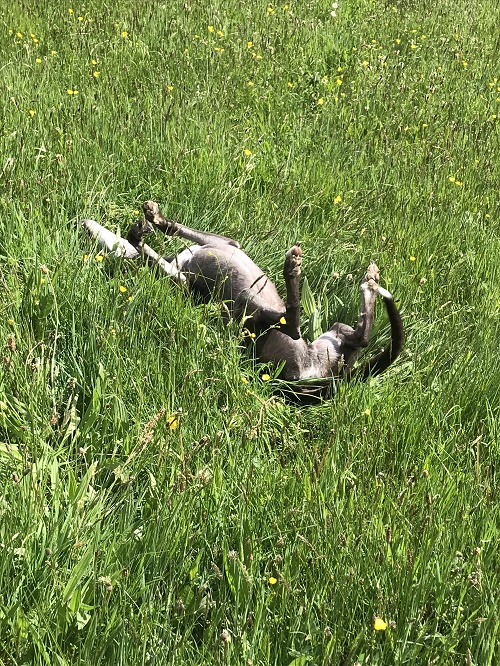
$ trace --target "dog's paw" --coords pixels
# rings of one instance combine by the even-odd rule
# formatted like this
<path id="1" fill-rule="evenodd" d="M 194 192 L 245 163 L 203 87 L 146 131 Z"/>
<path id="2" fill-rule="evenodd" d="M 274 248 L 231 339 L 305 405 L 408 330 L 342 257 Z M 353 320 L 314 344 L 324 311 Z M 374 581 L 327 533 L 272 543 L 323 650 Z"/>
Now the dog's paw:
<path id="1" fill-rule="evenodd" d="M 299 243 L 297 243 L 287 252 L 285 260 L 284 270 L 284 274 L 292 277 L 296 277 L 300 276 L 301 271 L 302 257 L 302 250 Z"/>
<path id="2" fill-rule="evenodd" d="M 376 291 L 378 290 L 379 278 L 380 280 L 379 270 L 377 266 L 374 262 L 371 262 L 367 270 L 363 283 L 365 285 L 371 290 Z"/>
<path id="3" fill-rule="evenodd" d="M 165 218 L 158 204 L 153 201 L 149 200 L 144 202 L 143 207 L 144 216 L 147 221 L 167 234 L 175 232 L 175 223 L 171 220 Z"/>

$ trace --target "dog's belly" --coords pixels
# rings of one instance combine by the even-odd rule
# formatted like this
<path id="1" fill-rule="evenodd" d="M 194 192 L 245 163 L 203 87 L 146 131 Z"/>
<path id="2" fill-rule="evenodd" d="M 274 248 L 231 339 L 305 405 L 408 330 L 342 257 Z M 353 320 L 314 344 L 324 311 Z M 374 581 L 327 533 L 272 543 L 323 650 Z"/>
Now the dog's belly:
<path id="1" fill-rule="evenodd" d="M 209 245 L 195 246 L 184 251 L 180 257 L 179 267 L 186 275 L 191 286 L 206 299 L 213 298 L 224 301 L 233 309 L 236 316 L 246 314 L 250 315 L 259 310 L 275 310 L 279 313 L 285 313 L 285 306 L 277 291 L 275 286 L 267 276 L 241 249 L 228 245 L 222 248 Z"/>

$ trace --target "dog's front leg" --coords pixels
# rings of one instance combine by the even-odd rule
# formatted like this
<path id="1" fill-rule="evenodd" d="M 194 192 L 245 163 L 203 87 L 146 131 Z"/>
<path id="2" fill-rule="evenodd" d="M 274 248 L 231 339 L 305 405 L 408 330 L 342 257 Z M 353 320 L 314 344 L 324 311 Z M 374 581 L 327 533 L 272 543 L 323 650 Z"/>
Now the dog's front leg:
<path id="1" fill-rule="evenodd" d="M 157 254 L 152 248 L 145 244 L 141 243 L 140 239 L 137 234 L 137 229 L 131 230 L 125 239 L 110 231 L 95 221 L 90 219 L 86 219 L 81 222 L 83 226 L 87 231 L 99 244 L 105 251 L 112 252 L 118 257 L 125 257 L 130 259 L 134 259 L 141 256 L 145 257 L 149 265 L 156 265 L 168 275 L 173 277 L 182 282 L 186 281 L 185 275 L 178 270 L 176 266 L 168 262 Z M 132 228 L 137 227 L 134 224 Z"/>
<path id="2" fill-rule="evenodd" d="M 146 220 L 158 229 L 167 235 L 176 236 L 197 244 L 201 246 L 209 244 L 216 247 L 223 247 L 229 245 L 239 248 L 240 246 L 239 242 L 224 236 L 218 234 L 196 230 L 169 219 L 165 218 L 160 208 L 156 202 L 152 201 L 146 201 L 143 205 L 143 210 Z"/>
<path id="3" fill-rule="evenodd" d="M 134 223 L 130 228 L 126 238 L 127 242 L 131 244 L 146 260 L 149 266 L 158 266 L 168 275 L 182 282 L 186 282 L 186 277 L 179 269 L 176 262 L 170 262 L 156 253 L 151 247 L 143 242 L 143 236 L 153 232 L 153 227 L 145 220 L 143 221 Z"/>
<path id="4" fill-rule="evenodd" d="M 135 258 L 139 256 L 138 249 L 126 239 L 121 238 L 119 235 L 112 232 L 93 220 L 89 219 L 85 219 L 80 222 L 90 236 L 94 238 L 102 249 L 108 252 L 114 252 L 117 257 Z"/>

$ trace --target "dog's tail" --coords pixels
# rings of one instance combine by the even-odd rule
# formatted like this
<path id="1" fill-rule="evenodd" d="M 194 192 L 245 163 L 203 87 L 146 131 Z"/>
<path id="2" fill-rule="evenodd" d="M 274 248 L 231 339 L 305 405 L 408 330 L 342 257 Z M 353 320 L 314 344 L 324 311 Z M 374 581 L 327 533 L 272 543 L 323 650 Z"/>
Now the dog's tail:
<path id="1" fill-rule="evenodd" d="M 333 396 L 336 392 L 339 380 L 360 377 L 364 381 L 371 376 L 375 376 L 381 373 L 391 365 L 400 353 L 404 344 L 405 335 L 401 316 L 390 292 L 379 286 L 378 292 L 383 298 L 390 322 L 391 334 L 391 340 L 388 346 L 380 353 L 363 365 L 338 376 L 319 379 L 314 378 L 292 382 L 283 382 L 278 390 L 288 401 L 302 405 L 312 405 L 317 404 Z"/>
<path id="2" fill-rule="evenodd" d="M 393 298 L 390 292 L 380 286 L 377 291 L 383 299 L 389 317 L 391 332 L 391 342 L 384 350 L 365 364 L 359 371 L 354 373 L 355 375 L 359 372 L 364 380 L 371 376 L 376 376 L 382 372 L 391 365 L 400 353 L 403 347 L 405 338 L 402 320 Z"/>
<path id="3" fill-rule="evenodd" d="M 354 369 L 343 375 L 344 379 L 350 379 L 357 376 L 364 380 L 381 373 L 391 365 L 400 353 L 403 347 L 405 337 L 403 323 L 398 309 L 390 292 L 379 286 L 378 292 L 383 299 L 389 317 L 391 332 L 391 340 L 388 346 L 380 353 L 359 368 Z M 338 382 L 342 377 L 329 377 L 331 378 L 304 380 L 289 384 L 283 392 L 288 400 L 305 405 L 317 404 L 323 400 L 333 396 L 336 390 Z"/>

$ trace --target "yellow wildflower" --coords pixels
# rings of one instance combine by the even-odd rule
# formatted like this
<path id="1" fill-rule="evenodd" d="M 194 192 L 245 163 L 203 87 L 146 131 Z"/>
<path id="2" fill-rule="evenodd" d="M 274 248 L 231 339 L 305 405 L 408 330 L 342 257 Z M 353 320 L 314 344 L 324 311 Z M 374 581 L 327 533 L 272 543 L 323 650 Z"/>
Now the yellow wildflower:
<path id="1" fill-rule="evenodd" d="M 409 259 L 411 262 L 415 262 L 416 261 L 416 257 L 412 255 L 412 256 L 409 257 Z"/>
<path id="2" fill-rule="evenodd" d="M 120 284 L 119 290 L 121 293 L 125 293 L 127 292 L 127 288 L 125 286 L 121 285 Z"/>
<path id="3" fill-rule="evenodd" d="M 74 12 L 74 10 L 70 7 L 69 9 L 68 7 L 68 12 L 71 14 L 75 13 Z"/>
<path id="4" fill-rule="evenodd" d="M 217 34 L 219 37 L 223 37 L 224 35 L 224 34 L 220 29 L 219 31 L 218 29 Z"/>
<path id="5" fill-rule="evenodd" d="M 338 195 L 334 198 L 334 203 L 337 204 L 341 202 L 342 201 L 342 197 L 340 194 Z"/>
<path id="6" fill-rule="evenodd" d="M 207 28 L 210 33 L 214 33 L 215 30 L 213 26 L 211 25 L 210 24 Z"/>
<path id="7" fill-rule="evenodd" d="M 384 631 L 386 630 L 388 625 L 387 624 L 383 619 L 376 617 L 374 621 L 374 630 L 379 631 Z"/>
<path id="8" fill-rule="evenodd" d="M 253 43 L 252 41 L 248 41 L 247 44 L 247 48 L 251 48 L 253 47 Z"/>
<path id="9" fill-rule="evenodd" d="M 244 154 L 247 156 L 251 156 L 252 155 L 252 151 L 247 148 L 247 149 L 244 150 Z"/>
<path id="10" fill-rule="evenodd" d="M 285 325 L 286 325 L 287 321 L 286 323 L 286 318 L 283 316 L 282 316 L 279 321 L 280 324 Z"/>
<path id="11" fill-rule="evenodd" d="M 241 379 L 242 383 L 247 384 L 249 383 L 248 379 L 246 377 L 242 376 L 241 375 Z"/>
<path id="12" fill-rule="evenodd" d="M 123 38 L 127 38 L 129 34 L 127 31 L 123 31 L 122 30 L 121 35 Z"/>
<path id="13" fill-rule="evenodd" d="M 36 113 L 36 111 L 31 109 L 29 111 L 30 116 L 33 117 Z"/>
<path id="14" fill-rule="evenodd" d="M 271 585 L 275 585 L 277 583 L 277 579 L 275 577 L 271 576 L 268 579 L 268 583 Z"/>
<path id="15" fill-rule="evenodd" d="M 100 74 L 100 72 L 98 71 L 94 71 L 93 73 L 93 77 L 96 78 L 98 78 Z"/>
<path id="16" fill-rule="evenodd" d="M 22 38 L 23 36 L 24 35 L 20 32 L 17 32 L 16 35 L 18 38 Z"/>
<path id="17" fill-rule="evenodd" d="M 169 429 L 170 430 L 174 430 L 178 428 L 179 423 L 179 419 L 177 414 L 174 414 L 167 417 L 167 425 Z"/>
<path id="18" fill-rule="evenodd" d="M 323 105 L 325 101 L 324 98 L 320 98 L 317 100 L 317 104 L 319 105 Z"/>
<path id="19" fill-rule="evenodd" d="M 96 258 L 95 256 L 96 261 L 101 262 L 103 261 L 104 257 L 103 255 L 98 254 L 97 256 L 96 254 Z"/>
<path id="20" fill-rule="evenodd" d="M 266 373 L 262 375 L 261 379 L 265 382 L 269 381 L 271 378 L 269 374 Z"/>
<path id="21" fill-rule="evenodd" d="M 42 63 L 42 59 L 40 58 L 36 58 L 35 62 L 38 64 L 41 64 Z"/>

